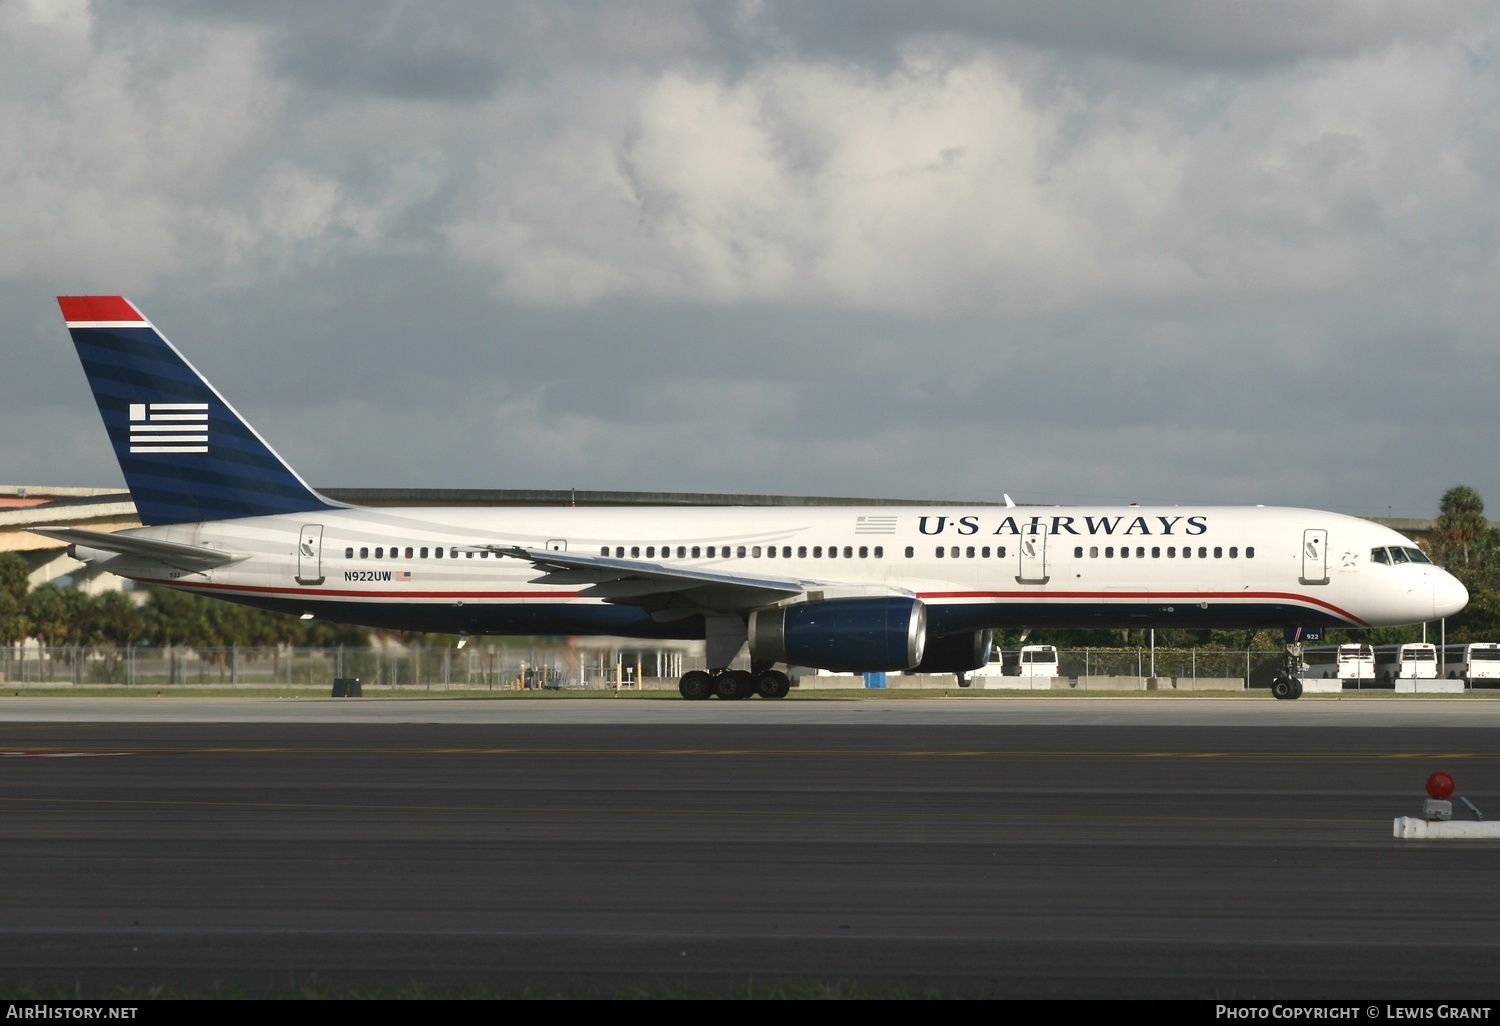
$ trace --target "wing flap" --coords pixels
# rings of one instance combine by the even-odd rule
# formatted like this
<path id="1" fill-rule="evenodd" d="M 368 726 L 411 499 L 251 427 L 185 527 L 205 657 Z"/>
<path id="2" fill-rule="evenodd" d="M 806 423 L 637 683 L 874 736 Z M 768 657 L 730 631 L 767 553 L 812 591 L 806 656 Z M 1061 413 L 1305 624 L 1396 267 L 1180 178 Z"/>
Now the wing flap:
<path id="1" fill-rule="evenodd" d="M 642 599 L 642 604 L 659 605 L 662 600 L 675 595 L 703 609 L 744 609 L 800 596 L 807 590 L 801 580 L 734 573 L 645 561 L 558 552 L 551 550 L 495 546 L 490 548 L 496 555 L 524 560 L 543 573 L 534 583 L 587 585 L 582 593 L 616 603 Z"/>

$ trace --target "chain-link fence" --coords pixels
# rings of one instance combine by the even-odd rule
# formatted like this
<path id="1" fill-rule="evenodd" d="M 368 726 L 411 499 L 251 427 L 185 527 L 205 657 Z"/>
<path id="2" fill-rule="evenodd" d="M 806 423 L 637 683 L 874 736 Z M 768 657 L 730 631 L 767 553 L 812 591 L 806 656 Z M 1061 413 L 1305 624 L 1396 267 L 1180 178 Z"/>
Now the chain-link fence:
<path id="1" fill-rule="evenodd" d="M 335 678 L 359 678 L 365 686 L 401 689 L 465 688 L 476 689 L 602 689 L 644 681 L 675 681 L 684 671 L 705 666 L 701 654 L 677 650 L 580 648 L 561 643 L 514 647 L 479 643 L 460 648 L 307 648 L 235 646 L 220 648 L 152 648 L 0 646 L 0 686 L 77 686 L 230 687 L 327 690 Z M 1060 649 L 1058 675 L 1069 678 L 1131 677 L 1182 680 L 1248 680 L 1251 687 L 1267 686 L 1282 666 L 1283 652 L 1186 649 L 1135 649 Z M 890 686 L 900 687 L 900 677 L 892 676 Z M 735 666 L 749 666 L 743 655 Z"/>

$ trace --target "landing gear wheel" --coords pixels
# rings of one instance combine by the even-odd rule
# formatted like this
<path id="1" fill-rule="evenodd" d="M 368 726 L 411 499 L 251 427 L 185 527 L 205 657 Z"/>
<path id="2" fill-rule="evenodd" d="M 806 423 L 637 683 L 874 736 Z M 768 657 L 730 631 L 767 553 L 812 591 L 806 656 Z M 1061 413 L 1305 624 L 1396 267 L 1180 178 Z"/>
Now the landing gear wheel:
<path id="1" fill-rule="evenodd" d="M 1276 700 L 1287 700 L 1296 698 L 1300 691 L 1300 687 L 1293 686 L 1299 683 L 1286 676 L 1277 676 L 1271 684 L 1271 693 Z"/>
<path id="2" fill-rule="evenodd" d="M 679 682 L 679 691 L 683 698 L 691 700 L 701 700 L 709 698 L 714 692 L 714 680 L 706 671 L 694 670 L 683 675 Z"/>
<path id="3" fill-rule="evenodd" d="M 1292 682 L 1293 686 L 1293 694 L 1290 696 L 1293 700 L 1302 698 L 1303 690 L 1302 680 L 1294 678 Z"/>
<path id="4" fill-rule="evenodd" d="M 779 671 L 769 670 L 758 676 L 755 680 L 755 690 L 763 699 L 780 699 L 785 697 L 789 692 L 791 684 L 787 675 Z"/>
<path id="5" fill-rule="evenodd" d="M 755 680 L 747 670 L 730 670 L 713 678 L 713 691 L 721 700 L 740 700 L 751 696 L 755 690 Z"/>

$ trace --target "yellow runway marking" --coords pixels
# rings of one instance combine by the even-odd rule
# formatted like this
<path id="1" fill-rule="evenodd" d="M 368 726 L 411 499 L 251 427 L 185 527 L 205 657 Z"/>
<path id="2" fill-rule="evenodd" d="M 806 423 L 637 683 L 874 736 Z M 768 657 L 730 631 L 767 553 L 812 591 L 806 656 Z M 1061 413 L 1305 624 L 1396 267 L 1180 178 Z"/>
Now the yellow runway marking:
<path id="1" fill-rule="evenodd" d="M 321 755 L 607 757 L 655 756 L 740 758 L 749 757 L 801 758 L 1016 759 L 1255 760 L 1403 760 L 1426 759 L 1459 760 L 1500 760 L 1500 752 L 1351 752 L 1097 751 L 873 749 L 648 748 L 420 747 L 306 747 L 266 746 L 144 747 L 110 747 L 13 745 L 5 747 L 5 754 L 41 755 L 54 752 L 151 755 Z"/>
<path id="2" fill-rule="evenodd" d="M 1390 817 L 1274 817 L 1028 813 L 891 813 L 819 809 L 806 811 L 772 810 L 655 808 L 491 806 L 487 805 L 424 805 L 290 802 L 221 802 L 165 799 L 31 798 L 0 796 L 0 805 L 83 806 L 244 811 L 270 810 L 325 813 L 330 812 L 453 814 L 479 814 L 540 817 L 575 816 L 632 816 L 681 818 L 862 820 L 927 822 L 934 821 L 1012 823 L 1090 823 L 1094 822 L 1141 823 L 1225 823 L 1389 825 Z"/>

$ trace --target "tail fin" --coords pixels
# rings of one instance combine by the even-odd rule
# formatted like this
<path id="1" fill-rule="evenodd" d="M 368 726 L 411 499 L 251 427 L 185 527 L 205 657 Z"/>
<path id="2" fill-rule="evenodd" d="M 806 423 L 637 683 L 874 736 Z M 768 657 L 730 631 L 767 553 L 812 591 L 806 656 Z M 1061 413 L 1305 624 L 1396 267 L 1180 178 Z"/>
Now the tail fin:
<path id="1" fill-rule="evenodd" d="M 119 296 L 58 297 L 60 306 L 143 524 L 156 525 L 341 508 L 309 487 L 129 301 Z"/>

